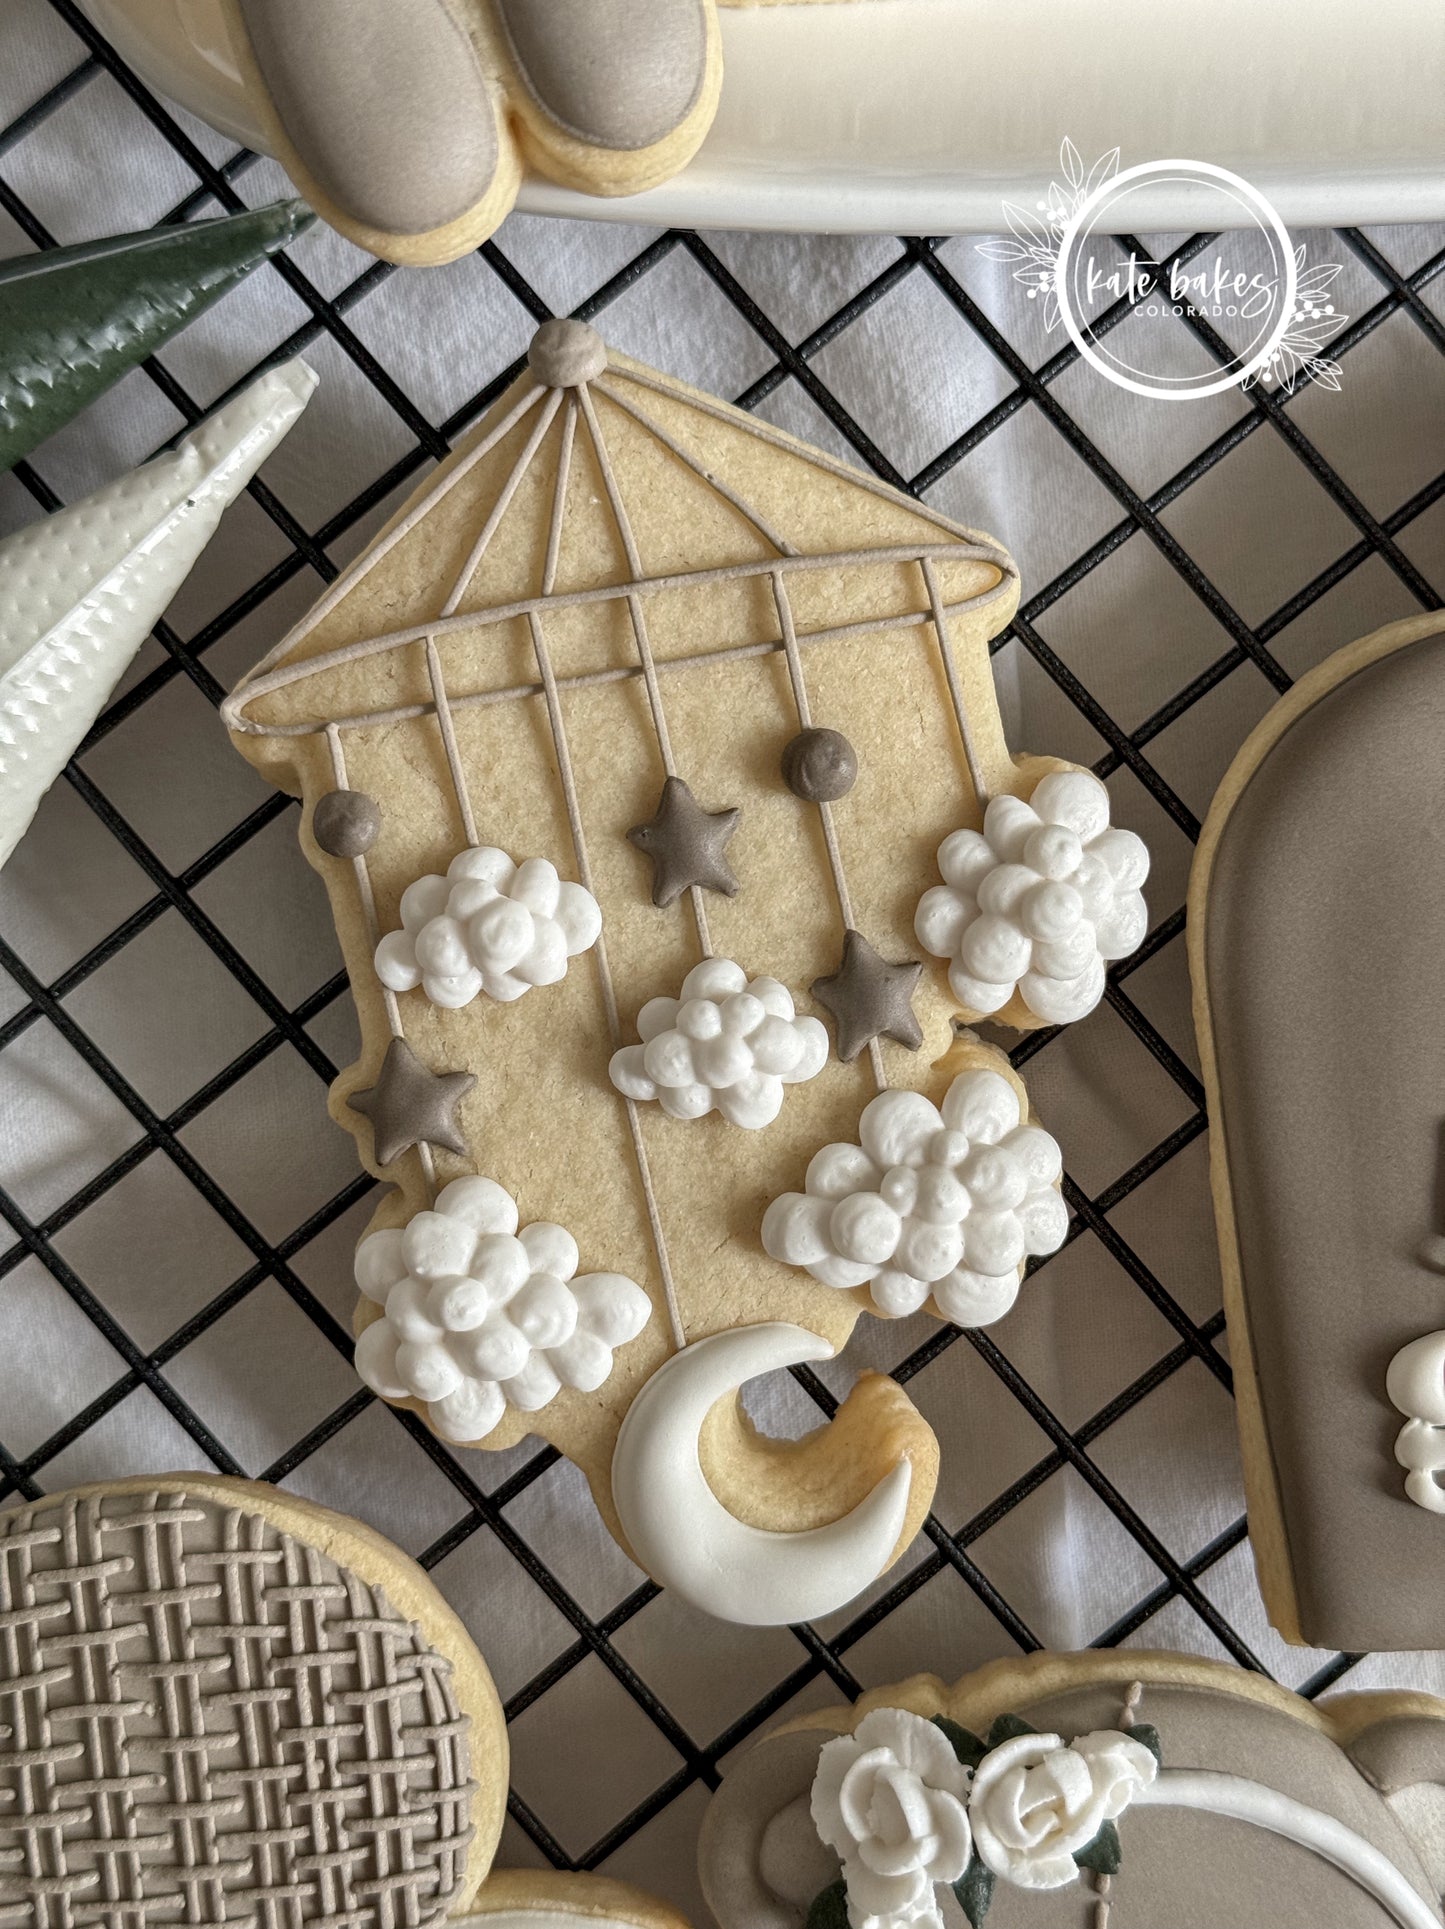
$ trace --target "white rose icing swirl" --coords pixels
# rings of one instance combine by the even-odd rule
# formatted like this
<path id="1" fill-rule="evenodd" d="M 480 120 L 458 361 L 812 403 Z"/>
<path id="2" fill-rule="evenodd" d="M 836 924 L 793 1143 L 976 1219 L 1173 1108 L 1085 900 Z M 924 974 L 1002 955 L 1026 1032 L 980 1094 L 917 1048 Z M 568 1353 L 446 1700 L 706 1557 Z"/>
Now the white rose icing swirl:
<path id="1" fill-rule="evenodd" d="M 679 998 L 657 997 L 643 1005 L 636 1023 L 641 1043 L 623 1047 L 611 1057 L 609 1072 L 615 1088 L 636 1101 L 657 1100 L 664 1112 L 676 1119 L 698 1119 L 715 1108 L 728 1122 L 750 1129 L 768 1125 L 780 1113 L 784 1086 L 808 1080 L 821 1070 L 828 1056 L 828 1034 L 818 1018 L 796 1015 L 792 997 L 781 983 L 765 976 L 749 981 L 741 967 L 729 959 L 708 958 L 693 968 L 684 979 Z"/>
<path id="2" fill-rule="evenodd" d="M 879 1094 L 860 1115 L 860 1146 L 838 1143 L 822 1147 L 808 1166 L 804 1193 L 788 1193 L 771 1202 L 763 1219 L 761 1241 L 772 1258 L 804 1267 L 822 1284 L 842 1289 L 869 1285 L 874 1309 L 885 1317 L 905 1317 L 932 1299 L 942 1315 L 966 1327 L 987 1324 L 1006 1313 L 1017 1295 L 1024 1259 L 1056 1250 L 1067 1232 L 1067 1212 L 1058 1188 L 1063 1163 L 1057 1142 L 1041 1128 L 1022 1122 L 1017 1092 L 1001 1074 L 979 1067 L 956 1076 L 939 1109 L 918 1092 L 896 1089 Z"/>
<path id="3" fill-rule="evenodd" d="M 370 1233 L 357 1248 L 354 1273 L 362 1294 L 385 1309 L 358 1337 L 354 1364 L 362 1380 L 385 1400 L 419 1399 L 437 1433 L 455 1443 L 481 1440 L 497 1426 L 509 1406 L 531 1413 L 545 1407 L 564 1386 L 594 1392 L 612 1372 L 613 1350 L 641 1332 L 652 1310 L 643 1288 L 624 1276 L 604 1273 L 575 1277 L 580 1254 L 571 1235 L 558 1225 L 538 1221 L 518 1232 L 518 1207 L 502 1186 L 485 1177 L 462 1177 L 443 1188 L 432 1209 L 415 1213 L 405 1227 Z"/>
<path id="4" fill-rule="evenodd" d="M 386 934 L 377 945 L 374 963 L 379 980 L 391 990 L 402 993 L 420 985 L 430 1002 L 445 1009 L 460 1009 L 483 992 L 497 1002 L 513 1002 L 534 986 L 554 984 L 565 976 L 569 959 L 593 947 L 603 924 L 597 900 L 582 885 L 562 880 L 549 860 L 534 857 L 516 865 L 507 853 L 495 847 L 472 847 L 456 855 L 444 877 L 429 874 L 411 883 L 400 900 L 401 930 Z"/>
<path id="5" fill-rule="evenodd" d="M 1153 1782 L 1159 1767 L 1149 1748 L 1118 1731 L 1097 1731 L 1065 1744 L 1057 1734 L 1024 1734 L 1002 1742 L 986 1754 L 974 1774 L 968 1801 L 974 1844 L 983 1863 L 999 1877 L 1025 1889 L 1052 1889 L 1074 1882 L 1079 1873 L 1074 1854 L 1090 1845 L 1104 1824 L 1120 1815 L 1133 1797 Z"/>
<path id="6" fill-rule="evenodd" d="M 1008 793 L 992 798 L 986 807 L 982 832 L 962 828 L 945 839 L 937 855 L 944 882 L 925 891 L 915 913 L 915 935 L 930 954 L 950 960 L 949 984 L 962 1006 L 979 1015 L 999 1011 L 1017 991 L 1032 1014 L 1052 1025 L 1082 1018 L 1098 1004 L 1104 990 L 1105 964 L 1137 949 L 1148 926 L 1141 886 L 1149 873 L 1149 852 L 1136 834 L 1110 825 L 1110 794 L 1097 778 L 1085 771 L 1061 771 L 1045 776 L 1026 802 Z"/>
<path id="7" fill-rule="evenodd" d="M 889 1925 L 918 1924 L 937 1929 L 942 1920 L 934 1894 L 934 1884 L 959 1880 L 969 1863 L 973 1840 L 966 1806 L 969 1773 L 942 1731 L 930 1721 L 903 1709 L 879 1708 L 866 1715 L 853 1733 L 830 1740 L 821 1750 L 811 1794 L 811 1814 L 819 1835 L 842 1859 L 851 1929 L 889 1929 Z"/>

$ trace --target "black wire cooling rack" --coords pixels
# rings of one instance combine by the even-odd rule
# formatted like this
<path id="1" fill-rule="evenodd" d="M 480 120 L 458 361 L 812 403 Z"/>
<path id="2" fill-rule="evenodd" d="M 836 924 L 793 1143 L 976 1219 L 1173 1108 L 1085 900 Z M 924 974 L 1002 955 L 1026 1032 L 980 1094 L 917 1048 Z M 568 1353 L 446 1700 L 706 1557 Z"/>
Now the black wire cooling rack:
<path id="1" fill-rule="evenodd" d="M 347 317 L 397 270 L 374 262 L 329 297 L 284 254 L 260 272 L 280 276 L 308 318 L 232 386 L 326 338 L 375 391 L 409 446 L 321 525 L 308 530 L 261 479 L 249 489 L 285 550 L 190 637 L 159 624 L 161 659 L 111 703 L 64 780 L 148 881 L 145 901 L 48 983 L 3 936 L 0 957 L 21 1001 L 0 1026 L 0 1055 L 35 1027 L 53 1027 L 126 1112 L 139 1136 L 68 1198 L 37 1217 L 0 1190 L 0 1211 L 12 1237 L 0 1255 L 0 1292 L 26 1259 L 36 1259 L 124 1361 L 124 1372 L 27 1453 L 9 1451 L 0 1410 L 0 1504 L 38 1495 L 62 1453 L 144 1386 L 190 1439 L 196 1464 L 283 1483 L 376 1403 L 360 1386 L 267 1465 L 245 1465 L 167 1371 L 181 1353 L 269 1281 L 348 1359 L 351 1335 L 295 1267 L 298 1255 L 367 1196 L 374 1182 L 361 1173 L 283 1237 L 265 1236 L 188 1143 L 185 1129 L 272 1055 L 289 1045 L 324 1087 L 338 1070 L 310 1027 L 346 993 L 339 972 L 295 1005 L 278 994 L 196 896 L 209 877 L 294 806 L 271 796 L 183 869 L 170 868 L 86 770 L 83 758 L 177 679 L 187 679 L 213 707 L 223 696 L 209 653 L 283 586 L 309 574 L 318 587 L 338 573 L 330 552 L 485 409 L 520 370 L 515 360 L 439 422 L 428 418 Z M 1105 779 L 1126 771 L 1186 840 L 1198 836 L 1199 816 L 1150 755 L 1163 734 L 1249 662 L 1278 693 L 1292 678 L 1274 647 L 1289 627 L 1374 558 L 1396 579 L 1406 607 L 1437 608 L 1441 599 L 1399 538 L 1445 493 L 1444 471 L 1386 515 L 1373 513 L 1301 427 L 1294 398 L 1254 388 L 1226 427 L 1148 495 L 1131 485 L 1061 397 L 1080 358 L 1069 344 L 1034 366 L 963 284 L 935 240 L 905 237 L 888 265 L 802 340 L 790 341 L 704 235 L 677 230 L 654 238 L 574 310 L 593 319 L 674 256 L 690 257 L 772 361 L 736 400 L 757 409 L 790 379 L 866 468 L 907 491 L 930 491 L 1022 412 L 1044 416 L 1110 503 L 1106 526 L 1025 602 L 995 650 L 1019 649 L 1106 747 L 1093 767 Z M 891 1368 L 907 1384 L 962 1344 L 1039 1431 L 1048 1449 L 958 1524 L 928 1519 L 924 1552 L 826 1631 L 799 1625 L 769 1691 L 715 1734 L 696 1735 L 649 1681 L 647 1652 L 626 1631 L 659 1592 L 645 1580 L 604 1611 L 590 1611 L 529 1533 L 524 1498 L 558 1461 L 553 1449 L 520 1452 L 496 1486 L 477 1470 L 485 1456 L 453 1454 L 411 1415 L 380 1407 L 381 1423 L 404 1431 L 453 1491 L 459 1515 L 419 1556 L 433 1570 L 481 1536 L 528 1575 L 565 1628 L 555 1654 L 510 1693 L 506 1714 L 514 1724 L 584 1663 L 595 1662 L 670 1747 L 668 1771 L 584 1845 L 539 1796 L 511 1793 L 510 1814 L 534 1856 L 563 1867 L 648 1869 L 628 1848 L 679 1799 L 716 1784 L 726 1755 L 800 1696 L 859 1692 L 849 1654 L 939 1577 L 949 1578 L 956 1611 L 987 1621 L 999 1651 L 1040 1646 L 1040 1636 L 980 1555 L 981 1541 L 1065 1469 L 1084 1485 L 1139 1554 L 1093 1641 L 1110 1646 L 1171 1624 L 1171 1606 L 1192 1610 L 1193 1642 L 1261 1670 L 1266 1660 L 1210 1595 L 1208 1578 L 1246 1539 L 1242 1513 L 1184 1556 L 1133 1505 L 1096 1451 L 1108 1432 L 1191 1365 L 1228 1389 L 1221 1312 L 1195 1317 L 1124 1234 L 1128 1201 L 1207 1132 L 1198 1076 L 1131 992 L 1131 980 L 1182 941 L 1184 910 L 1177 903 L 1154 924 L 1140 952 L 1111 971 L 1106 1004 L 1174 1090 L 1177 1124 L 1100 1191 L 1066 1178 L 1070 1246 L 1091 1237 L 1172 1329 L 1172 1345 L 1096 1412 L 1067 1425 L 992 1334 L 941 1327 Z M 161 1113 L 89 1035 L 69 1000 L 91 977 L 170 911 L 178 915 L 263 1015 L 261 1035 L 175 1109 Z M 925 277 L 1004 373 L 1001 397 L 914 474 L 901 474 L 823 378 L 824 352 L 909 277 Z M 62 1250 L 64 1231 L 145 1161 L 162 1155 L 175 1166 L 250 1256 L 242 1272 L 159 1344 L 142 1347 Z M 1257 433 L 1304 466 L 1352 532 L 1323 569 L 1264 617 L 1248 622 L 1169 526 L 1170 507 Z M 1128 729 L 1041 632 L 1041 619 L 1132 538 L 1140 535 L 1224 634 L 1228 647 Z M 0 133 L 0 206 L 39 249 L 56 242 L 9 179 L 7 158 L 96 78 L 109 75 L 195 180 L 165 218 L 241 208 L 240 184 L 258 159 L 242 149 L 214 161 L 69 0 L 47 0 L 75 41 L 76 64 Z M 1327 351 L 1344 366 L 1384 323 L 1403 315 L 1430 349 L 1445 355 L 1445 327 L 1424 295 L 1445 267 L 1445 246 L 1404 273 L 1371 235 L 1341 229 L 1337 248 L 1370 278 L 1371 297 Z M 552 311 L 507 252 L 507 233 L 479 250 L 483 262 L 530 318 Z M 204 411 L 169 370 L 153 359 L 145 373 L 187 422 Z M 41 455 L 14 473 L 44 511 L 59 506 Z M 1362 1657 L 1326 1657 L 1299 1686 L 1312 1696 L 1342 1679 Z M 1033 1033 L 1012 1054 L 1038 1078 L 1058 1034 Z M 1223 362 L 1227 346 L 1198 318 L 1189 320 L 1203 351 Z M 836 1403 L 819 1377 L 798 1376 L 825 1413 Z M 1173 249 L 1185 261 L 1213 238 L 1194 234 Z M 1267 532 L 1240 530 L 1240 543 L 1267 540 Z M 1187 1477 L 1189 1441 L 1177 1447 Z"/>

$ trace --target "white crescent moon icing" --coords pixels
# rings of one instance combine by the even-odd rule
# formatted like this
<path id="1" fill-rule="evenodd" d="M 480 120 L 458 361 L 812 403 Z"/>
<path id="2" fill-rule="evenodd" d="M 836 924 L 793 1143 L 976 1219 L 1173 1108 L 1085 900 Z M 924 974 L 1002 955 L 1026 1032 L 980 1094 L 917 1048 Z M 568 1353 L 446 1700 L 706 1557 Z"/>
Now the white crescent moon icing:
<path id="1" fill-rule="evenodd" d="M 775 1322 L 726 1330 L 686 1346 L 653 1374 L 634 1399 L 620 1430 L 611 1468 L 613 1497 L 624 1534 L 636 1557 L 657 1581 L 719 1619 L 746 1625 L 783 1625 L 821 1617 L 845 1605 L 885 1569 L 903 1530 L 911 1485 L 912 1465 L 904 1456 L 856 1507 L 834 1522 L 793 1534 L 752 1527 L 727 1511 L 708 1484 L 698 1452 L 701 1428 L 711 1407 L 753 1377 L 790 1365 L 833 1357 L 833 1347 L 818 1335 L 791 1324 Z"/>

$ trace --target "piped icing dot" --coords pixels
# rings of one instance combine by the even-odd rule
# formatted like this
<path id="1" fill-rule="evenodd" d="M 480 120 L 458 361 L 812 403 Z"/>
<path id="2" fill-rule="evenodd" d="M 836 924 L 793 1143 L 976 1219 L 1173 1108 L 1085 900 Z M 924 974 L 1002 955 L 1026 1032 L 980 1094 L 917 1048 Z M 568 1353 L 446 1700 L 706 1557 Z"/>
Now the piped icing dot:
<path id="1" fill-rule="evenodd" d="M 543 323 L 535 333 L 527 353 L 529 367 L 538 380 L 550 388 L 567 388 L 579 386 L 596 378 L 607 367 L 607 348 L 600 335 L 587 323 L 572 318 L 556 318 Z"/>
<path id="2" fill-rule="evenodd" d="M 815 803 L 837 801 L 852 789 L 857 779 L 858 765 L 856 753 L 846 736 L 833 728 L 809 727 L 793 737 L 784 748 L 781 759 L 782 774 L 789 789 L 802 800 Z"/>
<path id="3" fill-rule="evenodd" d="M 381 828 L 381 811 L 377 800 L 364 792 L 339 788 L 325 794 L 317 801 L 312 818 L 312 834 L 317 844 L 325 853 L 339 858 L 350 859 L 367 854 L 375 844 Z"/>

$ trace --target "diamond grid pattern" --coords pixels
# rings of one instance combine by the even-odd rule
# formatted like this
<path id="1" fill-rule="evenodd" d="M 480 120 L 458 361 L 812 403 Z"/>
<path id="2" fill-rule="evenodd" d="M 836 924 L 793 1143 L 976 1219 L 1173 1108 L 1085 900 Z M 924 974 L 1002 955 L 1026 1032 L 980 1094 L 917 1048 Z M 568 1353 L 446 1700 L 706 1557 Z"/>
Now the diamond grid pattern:
<path id="1" fill-rule="evenodd" d="M 1320 237 L 1364 293 L 1330 353 L 1345 364 L 1344 395 L 1251 393 L 1188 425 L 1100 417 L 1075 349 L 1046 342 L 1012 283 L 984 283 L 968 242 L 665 234 L 518 218 L 429 290 L 323 231 L 259 271 L 211 334 L 209 317 L 0 486 L 0 523 L 70 500 L 275 362 L 304 351 L 324 373 L 314 409 L 249 492 L 45 806 L 31 844 L 64 850 L 61 903 L 37 918 L 24 845 L 11 866 L 0 955 L 0 1079 L 54 1119 L 33 1162 L 12 1147 L 0 1168 L 0 1332 L 16 1329 L 0 1369 L 0 1504 L 94 1477 L 190 1463 L 271 1480 L 361 1514 L 408 1543 L 464 1614 L 502 1684 L 515 1747 L 507 1859 L 623 1873 L 696 1906 L 687 1865 L 702 1799 L 731 1752 L 776 1716 L 927 1666 L 954 1672 L 1012 1646 L 1139 1643 L 1220 1653 L 1312 1693 L 1378 1677 L 1370 1657 L 1288 1651 L 1267 1628 L 1249 1570 L 1203 1154 L 1207 1125 L 1187 1014 L 1182 903 L 1188 856 L 1211 791 L 1240 738 L 1295 675 L 1364 627 L 1441 603 L 1440 497 L 1427 436 L 1398 451 L 1351 416 L 1351 375 L 1386 329 L 1408 333 L 1409 366 L 1439 383 L 1445 232 L 1419 229 Z M 924 1320 L 864 1323 L 851 1353 L 906 1383 L 945 1446 L 939 1500 L 918 1545 L 858 1603 L 816 1628 L 726 1631 L 664 1598 L 606 1539 L 575 1473 L 551 1448 L 460 1454 L 356 1386 L 349 1373 L 349 1252 L 374 1186 L 320 1119 L 325 1087 L 354 1049 L 346 988 L 314 879 L 281 876 L 293 805 L 238 771 L 213 714 L 225 689 L 518 372 L 520 348 L 554 301 L 602 324 L 619 347 L 724 393 L 1011 541 L 1034 588 L 994 650 L 1001 695 L 1033 746 L 1089 760 L 1155 851 L 1152 930 L 1083 1027 L 1031 1035 L 1012 1052 L 1068 1156 L 1069 1238 L 1024 1294 L 1033 1320 L 968 1334 Z M 284 190 L 277 169 L 158 101 L 70 0 L 22 0 L 0 33 L 0 231 L 6 251 L 253 204 Z M 156 1012 L 199 957 L 216 992 L 218 1020 L 154 1076 Z M 1030 493 L 1071 478 L 1023 519 L 970 491 L 985 449 L 1020 463 Z M 853 1368 L 797 1369 L 773 1417 L 797 1429 L 834 1410 Z M 1250 470 L 1279 495 L 1278 529 L 1204 513 Z M 1114 631 L 1141 595 L 1184 641 L 1133 657 Z M 902 430 L 878 397 L 944 378 L 961 357 L 970 368 L 932 415 L 914 395 Z M 210 802 L 181 824 L 166 815 L 173 783 Z M 298 957 L 265 894 L 283 889 L 305 953 Z M 1440 1685 L 1425 1657 L 1391 1663 L 1385 1674 Z M 117 165 L 65 189 L 76 151 Z M 871 391 L 866 371 L 894 342 L 901 365 Z M 1181 319 L 1210 358 L 1228 351 L 1206 322 Z M 49 1375 L 34 1334 L 47 1323 L 65 1358 Z M 276 1347 L 294 1359 L 278 1420 Z M 236 375 L 236 329 L 254 346 L 253 366 Z M 429 358 L 421 322 L 446 336 Z"/>

